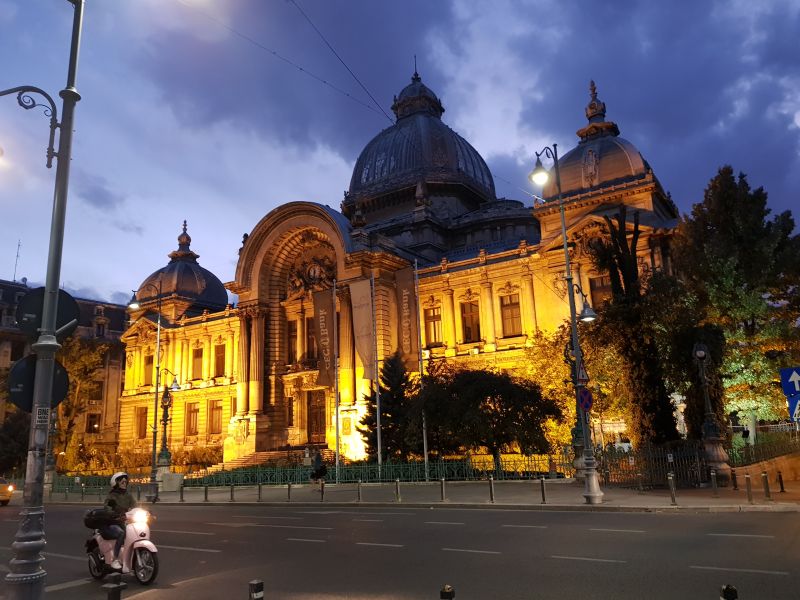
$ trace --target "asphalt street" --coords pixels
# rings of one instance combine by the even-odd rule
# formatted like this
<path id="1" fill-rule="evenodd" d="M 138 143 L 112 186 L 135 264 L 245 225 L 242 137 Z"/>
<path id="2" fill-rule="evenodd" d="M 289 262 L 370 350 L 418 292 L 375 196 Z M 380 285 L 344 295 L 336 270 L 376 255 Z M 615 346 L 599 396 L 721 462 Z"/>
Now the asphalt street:
<path id="1" fill-rule="evenodd" d="M 248 599 L 248 581 L 258 578 L 265 582 L 265 599 L 436 599 L 443 584 L 453 585 L 457 599 L 559 599 L 563 598 L 668 600 L 681 599 L 717 599 L 721 584 L 733 583 L 744 600 L 796 600 L 800 595 L 800 516 L 796 513 L 640 513 L 546 512 L 489 508 L 472 509 L 387 507 L 263 506 L 200 506 L 158 505 L 152 536 L 159 549 L 161 572 L 153 588 L 142 587 L 130 576 L 123 597 L 150 600 Z M 88 531 L 82 525 L 83 506 L 47 506 L 47 599 L 106 599 L 99 583 L 89 578 L 82 546 Z M 12 506 L 0 509 L 0 574 L 6 572 L 19 510 Z"/>

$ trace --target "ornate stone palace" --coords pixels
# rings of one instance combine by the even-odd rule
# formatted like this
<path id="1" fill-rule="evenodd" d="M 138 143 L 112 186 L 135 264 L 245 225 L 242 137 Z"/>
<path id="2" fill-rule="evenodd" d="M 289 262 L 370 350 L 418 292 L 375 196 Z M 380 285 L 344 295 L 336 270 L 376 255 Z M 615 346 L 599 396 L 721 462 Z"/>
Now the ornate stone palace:
<path id="1" fill-rule="evenodd" d="M 376 365 L 399 348 L 407 351 L 410 370 L 418 370 L 416 327 L 421 331 L 421 353 L 427 358 L 444 357 L 467 364 L 513 369 L 536 330 L 552 330 L 569 318 L 559 203 L 554 183 L 544 189 L 545 202 L 532 208 L 522 202 L 496 197 L 492 175 L 478 151 L 442 121 L 443 105 L 416 73 L 392 104 L 397 121 L 369 142 L 357 160 L 340 212 L 313 202 L 291 202 L 266 214 L 243 241 L 234 280 L 226 284 L 199 265 L 185 226 L 169 264 L 153 273 L 138 289 L 139 309 L 131 312 L 132 325 L 124 334 L 127 364 L 121 414 L 120 447 L 150 451 L 156 375 L 156 312 L 161 309 L 161 349 L 162 383 L 168 385 L 175 376 L 179 385 L 168 430 L 170 449 L 223 445 L 225 462 L 265 450 L 312 445 L 334 448 L 338 420 L 342 455 L 361 459 L 365 449 L 356 425 L 365 412 L 365 396 L 371 392 Z M 605 108 L 592 83 L 587 125 L 578 131 L 579 143 L 560 159 L 561 184 L 575 278 L 596 307 L 610 292 L 609 281 L 592 270 L 586 246 L 598 234 L 604 215 L 614 215 L 623 203 L 640 216 L 639 260 L 642 269 L 669 269 L 669 239 L 679 213 L 635 146 L 619 136 L 617 124 L 605 120 Z M 229 305 L 225 288 L 239 297 L 237 306 Z M 409 323 L 409 307 L 417 306 L 417 322 Z M 415 263 L 419 290 L 413 291 Z"/>

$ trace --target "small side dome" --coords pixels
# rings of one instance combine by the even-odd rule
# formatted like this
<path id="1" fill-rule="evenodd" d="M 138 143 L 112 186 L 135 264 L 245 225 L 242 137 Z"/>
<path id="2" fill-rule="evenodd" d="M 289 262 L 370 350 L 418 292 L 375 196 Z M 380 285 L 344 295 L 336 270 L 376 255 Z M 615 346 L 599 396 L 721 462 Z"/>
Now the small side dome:
<path id="1" fill-rule="evenodd" d="M 137 299 L 141 304 L 156 300 L 159 296 L 163 299 L 168 298 L 190 302 L 189 312 L 198 313 L 205 309 L 216 311 L 224 309 L 228 301 L 227 293 L 221 281 L 212 273 L 198 264 L 199 255 L 190 249 L 191 239 L 187 231 L 187 224 L 184 220 L 182 233 L 178 236 L 178 249 L 169 254 L 170 262 L 164 267 L 154 272 L 143 281 L 136 293 Z"/>
<path id="2" fill-rule="evenodd" d="M 589 124 L 576 132 L 581 139 L 577 146 L 559 159 L 559 167 L 562 191 L 565 195 L 585 191 L 607 185 L 621 183 L 642 177 L 651 169 L 635 146 L 630 142 L 619 136 L 619 129 L 616 123 L 605 120 L 606 104 L 598 99 L 595 83 L 591 80 L 590 87 L 591 99 L 585 111 Z M 555 179 L 551 177 L 542 192 L 547 199 L 555 198 L 557 194 Z"/>

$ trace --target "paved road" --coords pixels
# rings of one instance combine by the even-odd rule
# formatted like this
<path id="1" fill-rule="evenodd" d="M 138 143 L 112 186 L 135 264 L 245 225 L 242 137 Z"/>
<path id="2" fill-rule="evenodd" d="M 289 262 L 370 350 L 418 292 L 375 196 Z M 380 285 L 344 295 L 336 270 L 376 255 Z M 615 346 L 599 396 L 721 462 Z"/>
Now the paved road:
<path id="1" fill-rule="evenodd" d="M 131 578 L 123 597 L 145 600 L 246 600 L 248 580 L 264 579 L 267 599 L 305 600 L 316 599 L 434 599 L 444 582 L 455 586 L 457 599 L 545 600 L 566 598 L 660 600 L 717 598 L 720 584 L 735 583 L 743 600 L 796 600 L 800 595 L 800 516 L 796 513 L 611 513 L 442 508 L 242 505 L 212 506 L 159 505 L 152 536 L 160 550 L 162 570 L 153 589 L 143 588 Z M 48 600 L 105 599 L 99 583 L 89 580 L 82 545 L 87 533 L 82 524 L 83 506 L 47 506 Z M 17 520 L 13 506 L 0 510 L 0 571 L 6 568 Z"/>

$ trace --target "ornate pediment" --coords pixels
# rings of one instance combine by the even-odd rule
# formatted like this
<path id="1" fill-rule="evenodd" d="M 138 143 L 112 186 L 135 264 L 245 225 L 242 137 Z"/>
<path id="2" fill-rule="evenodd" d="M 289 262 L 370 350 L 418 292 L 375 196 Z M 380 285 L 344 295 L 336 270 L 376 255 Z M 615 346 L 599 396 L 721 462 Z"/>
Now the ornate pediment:
<path id="1" fill-rule="evenodd" d="M 465 302 L 474 302 L 479 300 L 479 294 L 475 292 L 469 287 L 463 294 L 459 296 L 460 301 Z"/>
<path id="2" fill-rule="evenodd" d="M 331 288 L 336 275 L 336 266 L 332 256 L 333 250 L 325 245 L 318 244 L 314 238 L 313 240 L 308 240 L 309 245 L 314 246 L 301 254 L 293 263 L 289 271 L 287 282 L 287 300 L 298 298 L 315 291 Z"/>

